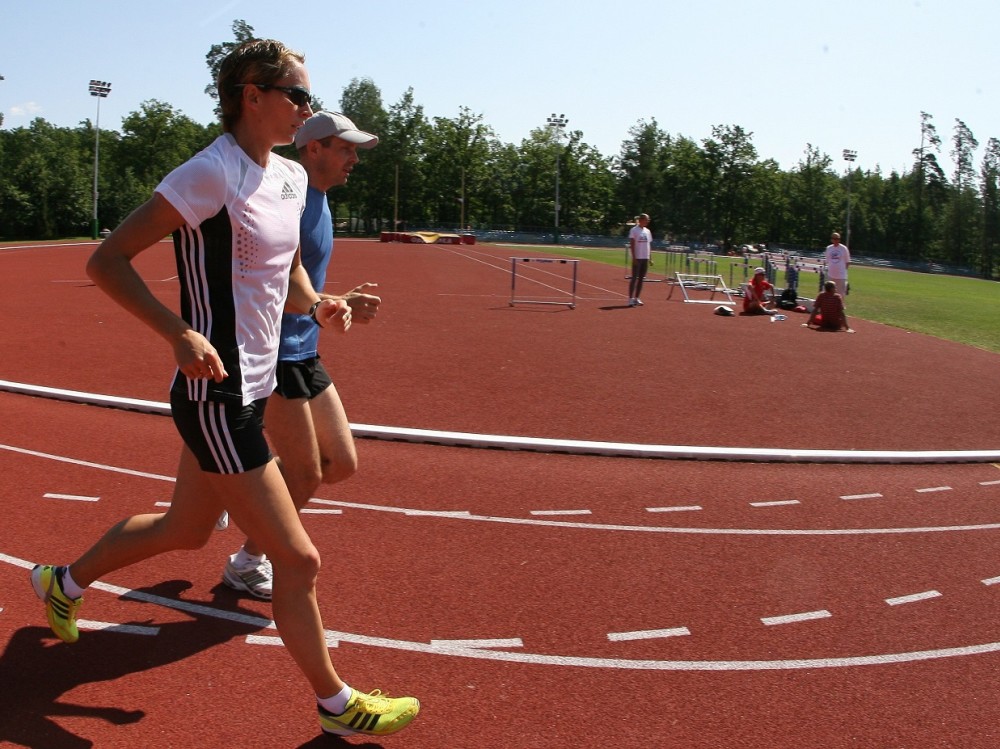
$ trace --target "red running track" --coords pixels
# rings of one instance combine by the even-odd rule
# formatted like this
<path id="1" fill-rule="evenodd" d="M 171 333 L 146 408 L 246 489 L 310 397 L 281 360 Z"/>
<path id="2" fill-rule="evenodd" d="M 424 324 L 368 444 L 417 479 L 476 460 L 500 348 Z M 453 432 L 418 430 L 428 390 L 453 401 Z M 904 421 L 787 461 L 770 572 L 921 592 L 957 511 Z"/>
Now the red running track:
<path id="1" fill-rule="evenodd" d="M 120 571 L 88 593 L 82 619 L 140 628 L 88 630 L 73 647 L 53 641 L 25 577 L 30 562 L 70 560 L 107 525 L 168 499 L 178 442 L 168 419 L 0 393 L 4 521 L 0 526 L 0 683 L 5 684 L 0 743 L 30 746 L 203 746 L 612 747 L 993 747 L 998 743 L 992 689 L 1000 646 L 997 625 L 1000 567 L 996 548 L 1000 471 L 990 464 L 865 466 L 658 461 L 490 451 L 361 440 L 359 475 L 317 497 L 304 519 L 326 560 L 319 593 L 338 668 L 355 686 L 416 693 L 425 707 L 413 727 L 383 742 L 320 737 L 306 687 L 280 646 L 269 644 L 268 604 L 235 598 L 219 582 L 222 561 L 240 543 L 237 529 L 217 534 L 201 552 L 173 554 Z M 462 260 L 502 279 L 487 297 L 437 249 L 344 243 L 338 244 L 333 289 L 368 278 L 381 281 L 387 308 L 376 324 L 337 341 L 326 356 L 355 422 L 546 436 L 708 444 L 753 444 L 742 425 L 746 406 L 764 402 L 806 425 L 816 404 L 790 397 L 772 382 L 734 384 L 732 356 L 713 356 L 711 375 L 678 378 L 708 356 L 702 344 L 724 326 L 731 349 L 765 334 L 809 348 L 821 338 L 845 370 L 863 371 L 861 344 L 870 336 L 899 337 L 921 360 L 943 348 L 974 374 L 997 357 L 860 322 L 857 336 L 825 336 L 748 318 L 713 319 L 706 308 L 647 295 L 643 310 L 615 310 L 625 283 L 610 276 L 574 310 L 508 308 L 502 274 L 471 253 Z M 62 271 L 44 257 L 84 250 L 44 250 L 35 265 L 53 270 L 47 283 L 21 275 L 19 285 L 38 298 L 66 297 L 74 313 L 59 321 L 44 312 L 35 327 L 62 355 L 36 356 L 46 348 L 34 333 L 4 347 L 3 379 L 160 400 L 168 366 L 159 344 L 82 283 L 54 292 Z M 854 435 L 862 388 L 844 389 L 843 429 L 802 436 L 812 447 L 983 448 L 996 443 L 984 417 L 943 428 L 989 406 L 960 403 L 973 388 L 953 388 L 956 400 L 927 415 L 933 430 L 894 429 L 884 419 Z M 620 359 L 632 327 L 644 332 L 628 363 L 664 376 L 640 402 Z M 764 428 L 761 438 L 788 447 L 789 434 Z M 4 332 L 30 330 L 22 319 Z"/>

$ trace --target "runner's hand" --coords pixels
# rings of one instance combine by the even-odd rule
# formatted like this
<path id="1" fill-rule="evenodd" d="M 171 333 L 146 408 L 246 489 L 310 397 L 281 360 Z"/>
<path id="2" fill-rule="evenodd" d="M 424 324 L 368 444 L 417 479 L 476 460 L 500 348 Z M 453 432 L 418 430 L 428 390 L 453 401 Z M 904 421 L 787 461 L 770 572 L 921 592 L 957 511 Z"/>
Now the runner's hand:
<path id="1" fill-rule="evenodd" d="M 322 328 L 330 328 L 339 332 L 347 332 L 351 326 L 352 320 L 351 308 L 345 300 L 323 299 L 315 310 L 315 317 Z"/>
<path id="2" fill-rule="evenodd" d="M 181 372 L 190 379 L 211 379 L 218 383 L 222 381 L 228 375 L 216 350 L 206 338 L 192 329 L 188 329 L 174 345 L 174 352 L 176 361 Z"/>
<path id="3" fill-rule="evenodd" d="M 365 283 L 357 287 L 343 297 L 350 307 L 353 321 L 366 324 L 375 318 L 381 301 L 380 297 L 367 293 L 367 290 L 377 287 L 377 283 Z"/>

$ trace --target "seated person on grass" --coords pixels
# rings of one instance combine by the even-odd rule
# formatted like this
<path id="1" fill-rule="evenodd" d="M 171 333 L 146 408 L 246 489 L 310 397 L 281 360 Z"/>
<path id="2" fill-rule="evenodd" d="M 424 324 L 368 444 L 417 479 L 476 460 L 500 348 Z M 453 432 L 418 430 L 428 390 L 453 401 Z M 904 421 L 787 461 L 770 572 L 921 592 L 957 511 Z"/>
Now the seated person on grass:
<path id="1" fill-rule="evenodd" d="M 772 309 L 773 301 L 773 285 L 767 281 L 764 268 L 756 268 L 752 279 L 747 285 L 744 292 L 743 309 L 743 314 L 762 314 L 771 315 L 776 314 L 777 310 Z M 772 302 L 765 301 L 765 294 L 769 289 L 772 293 Z"/>
<path id="2" fill-rule="evenodd" d="M 849 326 L 846 315 L 842 296 L 837 292 L 835 282 L 827 281 L 824 285 L 824 289 L 817 297 L 813 305 L 813 310 L 808 321 L 804 326 L 833 331 L 845 330 L 850 333 L 854 332 Z"/>

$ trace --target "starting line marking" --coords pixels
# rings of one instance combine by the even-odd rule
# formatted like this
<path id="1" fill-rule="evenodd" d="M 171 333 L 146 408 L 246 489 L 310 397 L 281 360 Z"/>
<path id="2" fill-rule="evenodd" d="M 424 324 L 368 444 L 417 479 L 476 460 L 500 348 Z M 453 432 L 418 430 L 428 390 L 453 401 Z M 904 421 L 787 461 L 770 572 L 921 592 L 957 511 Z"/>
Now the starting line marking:
<path id="1" fill-rule="evenodd" d="M 885 599 L 886 603 L 891 606 L 901 605 L 941 597 L 941 593 L 935 590 L 931 590 L 915 594 Z"/>
<path id="2" fill-rule="evenodd" d="M 656 639 L 681 636 L 689 636 L 692 632 L 686 627 L 652 630 L 614 633 L 607 633 L 608 640 L 614 642 L 620 642 L 651 639 Z"/>
<path id="3" fill-rule="evenodd" d="M 589 510 L 582 509 L 580 510 L 534 510 L 529 512 L 533 516 L 565 516 L 586 515 L 590 515 L 593 513 Z"/>
<path id="4" fill-rule="evenodd" d="M 45 493 L 42 497 L 50 499 L 56 499 L 78 501 L 95 502 L 99 501 L 99 497 L 53 493 Z"/>
<path id="5" fill-rule="evenodd" d="M 483 649 L 506 648 L 523 648 L 523 642 L 521 638 L 511 638 L 507 639 L 470 639 L 458 640 L 432 639 L 430 643 L 432 647 L 446 649 L 458 648 L 459 649 Z"/>
<path id="6" fill-rule="evenodd" d="M 814 611 L 788 615 L 768 617 L 762 617 L 761 620 L 766 626 L 771 626 L 823 619 L 832 617 L 832 614 L 826 610 Z"/>

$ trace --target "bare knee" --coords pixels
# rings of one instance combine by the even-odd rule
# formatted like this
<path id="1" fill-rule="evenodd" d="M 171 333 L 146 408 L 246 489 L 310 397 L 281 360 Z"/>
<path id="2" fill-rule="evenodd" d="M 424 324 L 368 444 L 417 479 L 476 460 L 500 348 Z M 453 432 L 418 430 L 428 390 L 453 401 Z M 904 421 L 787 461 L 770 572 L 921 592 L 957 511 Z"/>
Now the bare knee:
<path id="1" fill-rule="evenodd" d="M 311 545 L 305 550 L 292 552 L 286 555 L 271 555 L 276 577 L 280 585 L 293 587 L 310 589 L 314 587 L 321 567 L 321 560 L 318 550 Z"/>
<path id="2" fill-rule="evenodd" d="M 328 460 L 323 460 L 322 471 L 322 483 L 334 484 L 345 480 L 356 474 L 358 463 L 356 454 L 352 453 L 336 461 Z"/>

